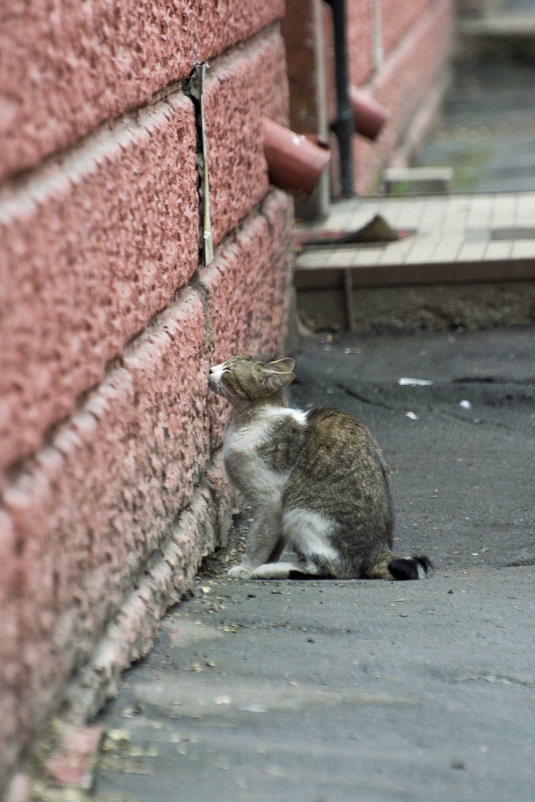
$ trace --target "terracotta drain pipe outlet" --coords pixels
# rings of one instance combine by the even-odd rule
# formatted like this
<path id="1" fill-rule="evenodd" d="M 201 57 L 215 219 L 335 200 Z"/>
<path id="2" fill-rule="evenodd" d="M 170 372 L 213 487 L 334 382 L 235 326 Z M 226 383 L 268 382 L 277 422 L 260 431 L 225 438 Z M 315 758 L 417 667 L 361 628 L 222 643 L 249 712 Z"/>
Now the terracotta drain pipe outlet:
<path id="1" fill-rule="evenodd" d="M 264 130 L 264 154 L 268 165 L 269 179 L 272 184 L 293 194 L 304 196 L 309 196 L 314 189 L 331 156 L 327 143 L 315 135 L 303 135 L 297 134 L 286 127 L 268 118 L 264 118 L 263 122 Z"/>
<path id="2" fill-rule="evenodd" d="M 349 90 L 349 97 L 353 112 L 355 132 L 371 140 L 376 140 L 385 124 L 390 117 L 390 112 L 367 92 L 350 85 Z"/>

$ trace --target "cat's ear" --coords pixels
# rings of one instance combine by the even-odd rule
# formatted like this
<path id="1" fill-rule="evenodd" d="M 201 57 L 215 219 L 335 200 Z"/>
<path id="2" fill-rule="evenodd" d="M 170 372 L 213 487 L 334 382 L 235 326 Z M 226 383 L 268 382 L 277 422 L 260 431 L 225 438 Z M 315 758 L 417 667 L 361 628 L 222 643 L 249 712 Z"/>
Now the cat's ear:
<path id="1" fill-rule="evenodd" d="M 294 368 L 295 364 L 294 360 L 290 358 L 281 358 L 281 359 L 273 361 L 269 363 L 270 366 L 281 372 L 292 372 Z"/>
<path id="2" fill-rule="evenodd" d="M 278 370 L 265 370 L 262 375 L 262 384 L 269 392 L 273 393 L 277 392 L 292 382 L 295 377 L 293 372 L 289 371 L 281 372 Z"/>

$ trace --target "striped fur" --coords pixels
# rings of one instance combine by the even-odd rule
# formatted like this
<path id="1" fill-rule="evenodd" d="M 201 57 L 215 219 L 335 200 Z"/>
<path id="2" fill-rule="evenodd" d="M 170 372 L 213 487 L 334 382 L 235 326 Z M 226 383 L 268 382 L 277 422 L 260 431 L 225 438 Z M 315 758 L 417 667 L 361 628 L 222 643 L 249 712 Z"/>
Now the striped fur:
<path id="1" fill-rule="evenodd" d="M 224 454 L 226 468 L 231 480 L 252 506 L 254 518 L 242 564 L 231 569 L 229 576 L 239 578 L 280 578 L 303 576 L 408 580 L 424 578 L 432 572 L 431 561 L 423 555 L 401 558 L 392 554 L 393 520 L 389 473 L 380 449 L 365 425 L 353 416 L 333 409 L 318 409 L 306 412 L 290 408 L 283 393 L 294 377 L 293 360 L 284 359 L 266 363 L 249 356 L 238 356 L 212 368 L 209 375 L 212 388 L 230 401 L 233 409 L 225 439 Z"/>

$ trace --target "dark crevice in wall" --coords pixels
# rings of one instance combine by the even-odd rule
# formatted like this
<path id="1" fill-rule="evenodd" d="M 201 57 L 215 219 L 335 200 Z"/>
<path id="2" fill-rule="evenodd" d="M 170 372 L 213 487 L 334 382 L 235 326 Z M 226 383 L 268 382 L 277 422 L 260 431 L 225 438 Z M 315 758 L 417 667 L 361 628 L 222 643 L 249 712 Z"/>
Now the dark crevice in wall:
<path id="1" fill-rule="evenodd" d="M 183 94 L 189 98 L 193 105 L 196 136 L 196 152 L 197 186 L 199 218 L 198 224 L 199 230 L 198 240 L 199 264 L 204 259 L 204 218 L 205 212 L 204 179 L 205 163 L 203 145 L 203 131 L 201 101 L 203 86 L 202 64 L 196 64 L 188 77 L 184 82 L 182 88 Z"/>

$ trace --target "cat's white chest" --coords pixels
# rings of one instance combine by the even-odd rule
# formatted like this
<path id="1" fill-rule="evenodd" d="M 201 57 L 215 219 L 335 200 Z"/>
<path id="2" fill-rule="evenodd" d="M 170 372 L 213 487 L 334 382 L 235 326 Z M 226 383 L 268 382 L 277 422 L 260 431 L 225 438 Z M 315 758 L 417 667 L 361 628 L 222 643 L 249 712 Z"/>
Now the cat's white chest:
<path id="1" fill-rule="evenodd" d="M 243 425 L 237 425 L 232 422 L 229 425 L 226 433 L 224 451 L 225 456 L 236 455 L 254 455 L 258 448 L 262 446 L 266 439 L 268 433 L 269 425 L 267 421 L 261 420 L 257 420 Z"/>
<path id="2" fill-rule="evenodd" d="M 305 413 L 287 409 L 270 411 L 254 419 L 241 424 L 231 420 L 226 433 L 223 455 L 226 468 L 231 480 L 252 503 L 268 502 L 275 505 L 279 503 L 283 487 L 290 472 L 276 470 L 269 466 L 260 454 L 260 450 L 269 440 L 279 419 L 285 415 L 299 416 L 299 422 L 304 424 L 306 417 Z"/>

